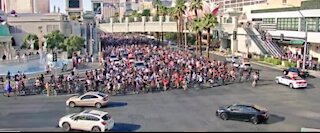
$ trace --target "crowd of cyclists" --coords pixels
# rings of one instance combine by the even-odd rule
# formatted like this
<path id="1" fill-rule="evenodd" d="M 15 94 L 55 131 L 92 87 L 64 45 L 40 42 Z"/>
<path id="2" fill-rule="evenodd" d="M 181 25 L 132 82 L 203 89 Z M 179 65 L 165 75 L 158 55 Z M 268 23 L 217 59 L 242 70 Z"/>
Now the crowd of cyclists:
<path id="1" fill-rule="evenodd" d="M 83 74 L 76 73 L 74 70 L 67 75 L 51 75 L 49 79 L 46 82 L 43 74 L 36 78 L 35 82 L 31 87 L 31 89 L 36 90 L 40 93 L 49 95 L 56 95 L 59 93 L 70 94 L 77 93 L 81 94 L 87 91 L 99 91 L 114 95 L 132 93 L 143 93 L 161 91 L 165 91 L 173 89 L 181 89 L 185 90 L 193 88 L 203 88 L 204 84 L 211 86 L 218 86 L 233 82 L 239 82 L 253 80 L 253 86 L 259 80 L 259 72 L 252 72 L 252 68 L 246 71 L 242 69 L 238 69 L 223 61 L 211 60 L 201 56 L 196 55 L 189 51 L 173 48 L 167 45 L 158 43 L 156 40 L 137 37 L 112 36 L 105 39 L 103 46 L 104 46 L 101 60 L 104 68 L 87 71 Z M 20 81 L 19 86 L 12 88 L 8 79 L 4 88 L 9 92 L 13 89 L 19 92 L 25 88 L 24 81 L 25 76 L 21 74 L 17 80 Z M 118 60 L 116 61 L 111 60 L 111 56 L 118 58 Z"/>

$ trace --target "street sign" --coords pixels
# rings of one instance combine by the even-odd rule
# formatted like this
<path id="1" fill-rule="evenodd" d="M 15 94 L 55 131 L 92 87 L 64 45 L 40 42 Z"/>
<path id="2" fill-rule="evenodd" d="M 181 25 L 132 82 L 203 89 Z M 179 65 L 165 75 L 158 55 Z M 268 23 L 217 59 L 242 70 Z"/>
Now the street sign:
<path id="1" fill-rule="evenodd" d="M 291 40 L 290 39 L 289 44 L 300 45 L 304 44 L 305 41 L 303 40 Z"/>

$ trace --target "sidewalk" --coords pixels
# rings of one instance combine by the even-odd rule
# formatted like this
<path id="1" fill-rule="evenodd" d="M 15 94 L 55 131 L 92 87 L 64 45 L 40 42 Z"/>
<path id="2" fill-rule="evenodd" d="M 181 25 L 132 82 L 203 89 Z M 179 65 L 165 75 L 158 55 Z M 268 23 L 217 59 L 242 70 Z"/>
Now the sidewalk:
<path id="1" fill-rule="evenodd" d="M 279 66 L 278 66 L 264 62 L 258 61 L 250 60 L 251 63 L 257 65 L 270 68 L 273 69 L 279 70 L 281 71 L 285 69 L 289 69 L 287 67 Z M 308 70 L 309 74 L 317 78 L 320 78 L 320 71 Z M 225 57 L 229 56 L 225 53 L 223 53 L 215 51 L 211 51 L 210 53 Z M 239 54 L 234 54 L 237 55 Z"/>

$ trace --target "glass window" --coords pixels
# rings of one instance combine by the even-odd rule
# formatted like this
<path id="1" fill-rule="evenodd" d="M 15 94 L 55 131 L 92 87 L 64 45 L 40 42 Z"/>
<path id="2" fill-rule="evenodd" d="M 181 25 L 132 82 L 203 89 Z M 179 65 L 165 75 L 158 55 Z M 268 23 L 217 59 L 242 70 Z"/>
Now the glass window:
<path id="1" fill-rule="evenodd" d="M 298 23 L 299 19 L 297 18 L 278 18 L 277 21 L 277 29 L 280 30 L 287 30 L 294 31 L 298 31 Z"/>
<path id="2" fill-rule="evenodd" d="M 86 117 L 84 115 L 80 115 L 76 117 L 75 116 L 75 120 L 86 120 Z"/>
<path id="3" fill-rule="evenodd" d="M 263 23 L 266 24 L 274 24 L 275 22 L 275 18 L 263 18 Z"/>
<path id="4" fill-rule="evenodd" d="M 89 115 L 87 115 L 86 118 L 86 120 L 93 121 L 99 121 L 100 119 L 96 117 Z"/>
<path id="5" fill-rule="evenodd" d="M 93 95 L 86 95 L 82 97 L 81 100 L 88 99 L 97 98 L 99 98 Z"/>
<path id="6" fill-rule="evenodd" d="M 308 30 L 306 31 L 315 32 L 319 30 L 319 19 L 317 18 L 306 18 L 307 22 L 307 26 Z M 302 18 L 301 21 L 301 31 L 305 31 L 306 23 L 305 19 Z"/>

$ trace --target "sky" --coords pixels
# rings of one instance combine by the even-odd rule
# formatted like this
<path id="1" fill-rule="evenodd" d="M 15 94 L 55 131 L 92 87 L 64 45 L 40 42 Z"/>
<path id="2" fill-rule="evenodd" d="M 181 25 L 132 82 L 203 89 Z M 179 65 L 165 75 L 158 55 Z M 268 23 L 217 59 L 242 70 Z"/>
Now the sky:
<path id="1" fill-rule="evenodd" d="M 66 7 L 65 2 L 65 0 L 50 0 L 50 11 L 53 11 L 53 7 L 56 6 L 56 7 L 60 7 L 60 11 L 63 13 L 65 13 L 65 5 Z M 91 0 L 83 0 L 84 4 L 83 2 L 84 7 L 84 11 L 91 11 Z M 57 8 L 56 9 L 57 11 Z"/>

